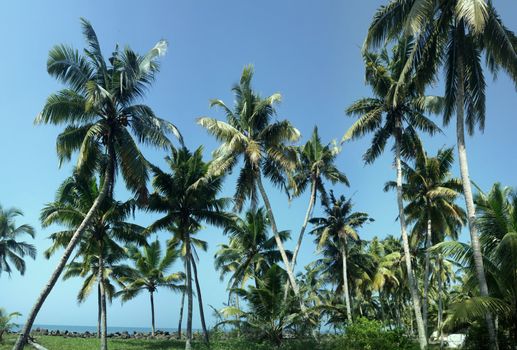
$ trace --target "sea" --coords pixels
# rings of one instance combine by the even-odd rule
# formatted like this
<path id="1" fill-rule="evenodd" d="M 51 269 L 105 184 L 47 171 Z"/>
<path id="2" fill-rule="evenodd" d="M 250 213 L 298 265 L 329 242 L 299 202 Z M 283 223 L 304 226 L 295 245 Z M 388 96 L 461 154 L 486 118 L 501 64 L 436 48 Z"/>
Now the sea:
<path id="1" fill-rule="evenodd" d="M 67 331 L 72 332 L 83 333 L 87 331 L 91 333 L 97 333 L 97 326 L 89 326 L 67 325 L 61 325 L 39 324 L 34 324 L 31 330 L 35 330 L 38 328 L 42 329 L 46 329 L 50 331 L 54 331 L 58 330 L 61 332 Z M 135 332 L 142 333 L 147 333 L 151 332 L 151 327 L 127 327 L 107 326 L 107 333 L 126 332 L 131 334 Z M 177 328 L 161 328 L 157 327 L 156 330 L 167 332 L 173 332 L 177 331 Z M 12 329 L 14 331 L 20 331 L 21 325 Z M 198 331 L 196 330 L 193 329 L 193 331 Z"/>

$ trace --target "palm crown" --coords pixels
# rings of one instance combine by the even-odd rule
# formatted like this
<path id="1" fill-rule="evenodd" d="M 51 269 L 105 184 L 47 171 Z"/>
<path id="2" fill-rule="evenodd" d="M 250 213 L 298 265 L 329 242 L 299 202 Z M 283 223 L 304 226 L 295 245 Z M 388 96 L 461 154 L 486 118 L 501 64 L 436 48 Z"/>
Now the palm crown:
<path id="1" fill-rule="evenodd" d="M 370 132 L 375 132 L 370 147 L 363 156 L 366 163 L 371 163 L 383 152 L 387 142 L 391 137 L 395 137 L 400 143 L 402 153 L 408 155 L 412 154 L 417 137 L 416 131 L 419 130 L 433 134 L 440 131 L 439 127 L 426 116 L 424 112 L 439 112 L 443 104 L 442 98 L 434 96 L 424 96 L 418 86 L 418 81 L 416 77 L 412 80 L 399 85 L 398 79 L 408 58 L 409 51 L 414 45 L 410 39 L 401 39 L 393 49 L 391 57 L 385 47 L 381 53 L 366 52 L 363 54 L 366 66 L 366 81 L 371 87 L 375 97 L 360 99 L 347 108 L 346 113 L 351 116 L 358 116 L 358 120 L 352 125 L 343 137 L 343 141 L 359 138 Z"/>
<path id="2" fill-rule="evenodd" d="M 404 210 L 408 224 L 414 224 L 411 235 L 413 246 L 417 246 L 427 229 L 428 219 L 432 224 L 432 244 L 442 241 L 446 235 L 456 240 L 459 230 L 466 222 L 466 213 L 455 201 L 463 190 L 461 180 L 451 176 L 450 169 L 454 163 L 453 148 L 441 148 L 435 157 L 429 157 L 420 143 L 417 147 L 414 166 L 406 162 L 402 162 L 402 171 L 405 182 L 402 186 L 404 199 L 409 201 Z M 396 188 L 396 181 L 386 182 L 385 190 Z"/>
<path id="3" fill-rule="evenodd" d="M 263 207 L 257 209 L 251 209 L 246 212 L 244 219 L 239 218 L 233 223 L 225 228 L 225 233 L 230 236 L 229 244 L 222 245 L 215 255 L 215 267 L 221 271 L 221 278 L 228 273 L 232 273 L 229 283 L 230 290 L 238 287 L 242 288 L 251 277 L 256 280 L 273 264 L 281 260 L 280 252 L 276 249 L 276 244 L 274 238 L 269 236 L 270 224 Z M 282 231 L 280 234 L 283 241 L 289 238 L 289 231 Z"/>
<path id="4" fill-rule="evenodd" d="M 81 19 L 84 36 L 88 46 L 82 55 L 76 50 L 66 45 L 57 45 L 50 51 L 47 63 L 47 69 L 50 74 L 65 84 L 67 88 L 50 95 L 42 111 L 36 119 L 36 123 L 48 123 L 67 126 L 57 138 L 57 153 L 61 163 L 69 160 L 74 152 L 78 151 L 77 171 L 89 177 L 104 165 L 103 153 L 109 154 L 108 161 L 113 162 L 113 168 L 119 168 L 128 188 L 146 196 L 146 182 L 148 178 L 147 163 L 137 146 L 131 133 L 142 143 L 164 148 L 170 146 L 170 141 L 164 134 L 171 132 L 180 137 L 178 130 L 170 123 L 157 117 L 149 106 L 136 103 L 144 94 L 152 82 L 159 67 L 157 58 L 165 53 L 167 46 L 165 41 L 160 41 L 143 57 L 127 47 L 121 51 L 117 46 L 106 63 L 95 32 L 88 21 Z"/>
<path id="5" fill-rule="evenodd" d="M 276 112 L 274 107 L 281 99 L 281 95 L 277 93 L 263 99 L 259 94 L 252 90 L 251 82 L 253 75 L 253 67 L 247 65 L 244 69 L 239 83 L 232 88 L 236 101 L 233 111 L 221 100 L 212 100 L 210 105 L 220 107 L 225 113 L 228 121 L 224 122 L 211 118 L 203 117 L 198 119 L 198 123 L 204 127 L 223 144 L 214 152 L 214 160 L 211 165 L 210 173 L 222 174 L 232 169 L 237 163 L 239 159 L 243 158 L 243 164 L 238 178 L 235 196 L 235 207 L 240 211 L 245 200 L 250 198 L 255 205 L 257 200 L 256 183 L 258 174 L 262 173 L 275 184 L 285 188 L 284 171 L 293 171 L 296 165 L 296 150 L 285 143 L 297 141 L 301 133 L 287 121 L 271 121 Z"/>
<path id="6" fill-rule="evenodd" d="M 12 268 L 10 264 L 23 275 L 26 269 L 26 265 L 23 259 L 26 255 L 34 259 L 36 256 L 36 248 L 32 245 L 23 241 L 21 242 L 17 240 L 19 236 L 26 234 L 32 237 L 35 237 L 35 232 L 32 226 L 25 224 L 18 226 L 16 226 L 14 219 L 18 216 L 24 215 L 21 210 L 14 208 L 5 209 L 0 206 L 0 276 L 3 270 L 4 271 L 9 274 L 12 272 Z"/>
<path id="7" fill-rule="evenodd" d="M 422 86 L 431 80 L 438 71 L 439 65 L 444 65 L 446 76 L 446 92 L 444 120 L 447 124 L 456 108 L 456 102 L 460 81 L 465 87 L 464 104 L 468 112 L 465 120 L 470 133 L 474 132 L 476 124 L 483 130 L 485 119 L 485 83 L 481 59 L 482 53 L 486 54 L 489 69 L 495 74 L 500 69 L 507 71 L 512 79 L 517 80 L 517 39 L 512 31 L 506 28 L 491 1 L 482 0 L 476 1 L 460 0 L 434 1 L 425 1 L 415 0 L 411 1 L 393 0 L 388 5 L 380 7 L 371 23 L 365 43 L 365 48 L 382 45 L 386 39 L 394 39 L 401 33 L 413 36 L 416 43 L 411 49 L 399 80 L 401 82 L 410 79 L 410 74 L 415 68 Z"/>

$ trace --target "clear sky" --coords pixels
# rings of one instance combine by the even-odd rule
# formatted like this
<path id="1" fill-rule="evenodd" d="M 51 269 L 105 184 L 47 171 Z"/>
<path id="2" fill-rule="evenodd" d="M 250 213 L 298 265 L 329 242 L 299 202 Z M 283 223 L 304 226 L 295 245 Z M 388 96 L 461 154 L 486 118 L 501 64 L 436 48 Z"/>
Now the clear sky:
<path id="1" fill-rule="evenodd" d="M 5 207 L 15 206 L 23 210 L 26 216 L 17 223 L 31 223 L 37 230 L 36 245 L 39 251 L 37 261 L 28 261 L 26 276 L 2 274 L 0 278 L 0 306 L 26 315 L 56 263 L 59 254 L 47 261 L 41 254 L 49 245 L 48 235 L 56 228 L 42 229 L 37 217 L 44 203 L 53 200 L 55 189 L 70 173 L 70 164 L 59 169 L 55 151 L 55 139 L 61 129 L 48 126 L 34 126 L 33 121 L 48 95 L 60 88 L 60 84 L 46 74 L 47 51 L 55 44 L 66 43 L 80 49 L 84 47 L 79 20 L 81 16 L 92 22 L 107 57 L 117 42 L 144 53 L 162 38 L 168 39 L 170 46 L 155 84 L 145 100 L 159 115 L 175 123 L 181 130 L 190 148 L 204 145 L 207 157 L 217 144 L 193 121 L 201 115 L 225 118 L 219 111 L 208 109 L 209 98 L 220 98 L 232 105 L 231 85 L 237 81 L 244 65 L 253 63 L 256 70 L 254 85 L 264 96 L 281 91 L 284 100 L 278 110 L 279 118 L 287 118 L 300 129 L 305 142 L 314 125 L 318 126 L 324 141 L 340 139 L 352 121 L 344 115 L 344 109 L 357 98 L 371 94 L 364 85 L 362 60 L 359 49 L 375 9 L 385 1 L 378 0 L 358 1 L 329 0 L 325 1 L 294 0 L 278 1 L 164 1 L 23 1 L 0 2 L 0 160 L 0 203 Z M 502 74 L 495 83 L 488 77 L 487 98 L 487 123 L 485 132 L 467 140 L 472 179 L 486 190 L 495 180 L 515 187 L 517 170 L 515 134 L 517 123 L 515 86 Z M 345 144 L 337 163 L 351 180 L 351 189 L 337 188 L 337 192 L 353 197 L 357 210 L 368 212 L 376 221 L 363 229 L 361 235 L 363 239 L 397 233 L 395 194 L 382 192 L 384 182 L 394 177 L 391 154 L 386 153 L 373 166 L 364 166 L 360 158 L 370 140 L 366 139 Z M 81 281 L 77 279 L 58 283 L 42 308 L 35 323 L 79 325 L 94 325 L 96 321 L 96 304 L 94 295 L 83 305 L 77 306 L 76 297 Z M 200 254 L 200 280 L 208 316 L 211 320 L 209 304 L 219 309 L 226 298 L 226 282 L 221 282 L 213 266 L 213 256 L 218 244 L 227 241 L 218 229 L 208 228 L 198 235 L 209 242 L 209 252 Z M 108 320 L 110 326 L 149 326 L 150 320 L 148 296 L 144 294 L 122 307 L 117 299 L 109 308 Z M 291 229 L 296 236 L 304 216 L 308 194 L 290 204 L 282 194 L 270 189 L 273 204 L 281 229 Z M 173 327 L 177 325 L 180 296 L 161 290 L 156 298 L 158 327 Z M 517 31 L 517 2 L 506 0 L 494 1 L 506 25 Z M 425 142 L 432 154 L 441 146 L 455 144 L 454 130 L 446 127 L 443 134 Z M 299 267 L 317 258 L 309 236 L 302 246 Z M 145 155 L 153 162 L 163 166 L 164 151 L 145 149 Z M 134 220 L 143 225 L 150 224 L 152 217 L 139 212 Z M 233 194 L 234 180 L 226 181 L 224 196 Z M 116 196 L 122 200 L 130 195 L 120 186 Z M 194 327 L 200 327 L 195 313 Z M 434 90 L 439 93 L 443 90 L 439 84 Z M 164 232 L 159 238 L 168 238 Z"/>

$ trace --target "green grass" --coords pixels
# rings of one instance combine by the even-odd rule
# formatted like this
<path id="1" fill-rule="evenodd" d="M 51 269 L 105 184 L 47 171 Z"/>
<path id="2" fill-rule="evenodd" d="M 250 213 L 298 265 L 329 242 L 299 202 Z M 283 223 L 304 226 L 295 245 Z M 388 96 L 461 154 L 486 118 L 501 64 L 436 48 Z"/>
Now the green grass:
<path id="1" fill-rule="evenodd" d="M 240 339 L 233 339 L 231 340 L 216 340 L 212 342 L 210 350 L 270 350 L 274 349 L 283 350 L 345 350 L 329 343 L 324 343 L 316 344 L 309 340 L 303 341 L 285 341 L 278 349 L 270 344 L 262 344 Z M 186 345 L 183 341 L 170 340 L 120 339 L 109 339 L 108 345 L 110 350 L 183 350 Z M 85 339 L 81 338 L 67 338 L 55 336 L 36 336 L 37 342 L 51 350 L 95 350 L 99 348 L 99 340 L 94 338 Z M 12 334 L 4 337 L 4 341 L 0 345 L 0 350 L 11 350 L 15 342 L 15 338 Z M 193 342 L 193 350 L 209 350 L 204 344 L 197 342 Z M 363 350 L 361 349 L 346 349 L 349 350 Z M 29 347 L 26 347 L 27 350 L 33 350 Z M 437 349 L 434 346 L 429 349 Z M 419 348 L 415 344 L 415 349 Z"/>
<path id="2" fill-rule="evenodd" d="M 109 339 L 108 345 L 110 350 L 182 350 L 186 347 L 184 341 L 169 340 L 119 339 Z M 55 336 L 36 336 L 37 342 L 50 350 L 94 350 L 99 348 L 99 340 L 94 338 L 82 339 L 84 338 L 67 338 Z M 261 344 L 239 339 L 231 340 L 215 340 L 211 344 L 210 350 L 269 350 L 273 348 L 270 344 Z M 330 350 L 331 348 L 323 345 L 319 347 L 304 341 L 286 342 L 278 349 L 283 350 Z M 11 350 L 16 338 L 11 335 L 4 337 L 3 343 L 0 343 L 0 350 Z M 197 342 L 193 342 L 193 349 L 198 350 L 208 350 L 204 344 Z M 31 349 L 27 346 L 26 349 Z"/>

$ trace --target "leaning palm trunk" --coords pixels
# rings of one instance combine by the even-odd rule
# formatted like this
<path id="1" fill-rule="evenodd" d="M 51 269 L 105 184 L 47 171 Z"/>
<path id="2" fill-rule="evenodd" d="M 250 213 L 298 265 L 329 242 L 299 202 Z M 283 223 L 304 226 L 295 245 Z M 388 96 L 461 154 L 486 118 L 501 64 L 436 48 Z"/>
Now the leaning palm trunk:
<path id="1" fill-rule="evenodd" d="M 426 240 L 425 266 L 424 277 L 424 293 L 422 309 L 423 311 L 423 321 L 425 330 L 427 335 L 428 329 L 428 297 L 429 287 L 430 265 L 430 254 L 429 250 L 431 246 L 432 236 L 432 223 L 430 217 L 430 213 L 428 213 Z"/>
<path id="2" fill-rule="evenodd" d="M 351 307 L 350 297 L 348 285 L 347 261 L 346 248 L 346 238 L 343 238 L 343 245 L 341 253 L 342 257 L 342 262 L 343 284 L 343 290 L 346 307 L 348 325 L 352 324 L 352 320 Z"/>
<path id="3" fill-rule="evenodd" d="M 193 258 L 191 261 L 194 274 L 194 278 L 196 286 L 196 290 L 198 298 L 199 309 L 201 321 L 202 329 L 204 337 L 206 344 L 209 344 L 209 336 L 206 325 L 204 311 L 202 298 L 201 289 L 199 283 L 197 271 L 197 267 L 195 262 Z"/>
<path id="4" fill-rule="evenodd" d="M 420 306 L 420 302 L 416 285 L 411 264 L 411 259 L 408 239 L 405 220 L 402 193 L 402 180 L 401 157 L 401 147 L 400 143 L 401 137 L 401 133 L 400 118 L 398 122 L 397 134 L 395 142 L 396 144 L 396 154 L 395 158 L 397 175 L 397 199 L 399 214 L 399 218 L 401 229 L 406 266 L 409 285 L 417 326 L 420 348 L 423 350 L 427 349 L 427 340 L 423 321 Z"/>
<path id="5" fill-rule="evenodd" d="M 316 184 L 314 178 L 311 183 L 311 194 L 308 207 L 306 213 L 300 232 L 297 243 L 295 247 L 291 261 L 291 268 L 293 272 L 294 270 L 298 254 L 303 240 L 304 233 L 306 229 L 309 220 L 311 216 L 316 198 Z M 285 289 L 284 296 L 284 300 L 286 300 L 288 295 L 290 283 L 288 282 Z"/>
<path id="6" fill-rule="evenodd" d="M 489 296 L 483 261 L 479 239 L 477 232 L 476 222 L 476 216 L 468 167 L 467 153 L 466 149 L 464 131 L 464 102 L 465 98 L 464 83 L 464 73 L 463 60 L 461 55 L 458 56 L 458 88 L 456 106 L 457 124 L 456 122 L 457 132 L 457 142 L 461 177 L 468 218 L 468 223 L 471 240 L 471 244 L 476 274 L 478 280 L 480 295 L 484 297 Z M 498 349 L 496 334 L 492 314 L 486 314 L 486 321 L 490 344 L 490 349 Z"/>
<path id="7" fill-rule="evenodd" d="M 308 207 L 306 213 L 303 224 L 301 228 L 297 243 L 294 250 L 291 262 L 291 267 L 293 271 L 295 267 L 298 254 L 301 246 L 305 231 L 313 209 L 316 199 L 316 181 L 314 178 L 311 183 L 311 194 Z"/>
<path id="8" fill-rule="evenodd" d="M 153 292 L 150 292 L 150 296 L 151 314 L 152 332 L 152 337 L 155 337 L 155 316 L 154 301 L 154 297 Z"/>
<path id="9" fill-rule="evenodd" d="M 177 338 L 181 340 L 182 326 L 183 312 L 184 308 L 185 294 L 186 294 L 185 289 L 182 293 L 181 303 L 180 310 L 180 314 L 179 318 L 178 327 Z"/>
<path id="10" fill-rule="evenodd" d="M 114 168 L 112 151 L 110 152 L 108 166 L 106 167 L 104 180 L 101 191 L 83 220 L 73 235 L 64 252 L 59 262 L 46 285 L 44 287 L 37 299 L 36 302 L 27 318 L 27 320 L 12 350 L 22 350 L 27 343 L 27 339 L 37 315 L 46 299 L 55 285 L 61 274 L 71 254 L 86 228 L 90 223 L 95 213 L 110 191 L 114 177 Z"/>
<path id="11" fill-rule="evenodd" d="M 270 202 L 262 183 L 261 175 L 258 173 L 257 179 L 257 183 L 262 197 L 267 210 L 268 217 L 271 223 L 271 227 L 274 235 L 277 246 L 279 250 L 288 275 L 289 280 L 294 293 L 299 298 L 299 288 L 295 279 L 295 277 L 281 239 L 278 233 L 278 231 Z M 300 298 L 300 306 L 303 314 L 306 314 L 306 308 L 302 300 Z"/>
<path id="12" fill-rule="evenodd" d="M 101 303 L 101 326 L 100 349 L 103 350 L 108 350 L 107 339 L 107 321 L 106 298 L 106 294 L 104 280 L 104 269 L 103 248 L 101 242 L 100 246 L 98 266 L 98 277 L 100 289 Z"/>
<path id="13" fill-rule="evenodd" d="M 186 275 L 187 295 L 188 299 L 187 306 L 187 316 L 186 339 L 185 350 L 191 350 L 192 348 L 191 344 L 192 338 L 192 324 L 193 304 L 192 283 L 192 279 L 191 262 L 190 264 L 191 256 L 190 238 L 188 231 L 185 234 L 185 242 L 186 250 L 185 259 Z"/>

